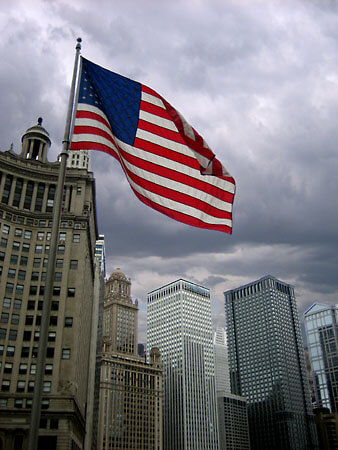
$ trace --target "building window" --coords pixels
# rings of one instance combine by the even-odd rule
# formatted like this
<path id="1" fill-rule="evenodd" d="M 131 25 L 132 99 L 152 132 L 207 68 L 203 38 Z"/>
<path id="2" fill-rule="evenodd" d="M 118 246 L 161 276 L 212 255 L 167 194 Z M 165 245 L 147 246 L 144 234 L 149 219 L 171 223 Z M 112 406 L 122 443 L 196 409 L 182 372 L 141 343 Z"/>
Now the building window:
<path id="1" fill-rule="evenodd" d="M 36 373 L 36 365 L 34 362 L 32 365 L 31 363 L 30 369 L 30 373 L 31 375 L 35 375 Z"/>
<path id="2" fill-rule="evenodd" d="M 53 371 L 53 364 L 46 364 L 45 367 L 45 374 L 47 375 L 51 375 Z"/>
<path id="3" fill-rule="evenodd" d="M 30 248 L 30 244 L 27 243 L 23 243 L 22 246 L 22 251 L 25 252 L 29 252 Z"/>
<path id="4" fill-rule="evenodd" d="M 1 390 L 4 391 L 2 392 L 9 391 L 10 387 L 10 380 L 3 380 L 2 383 Z"/>
<path id="5" fill-rule="evenodd" d="M 72 327 L 73 322 L 73 318 L 71 317 L 65 317 L 65 327 Z"/>
<path id="6" fill-rule="evenodd" d="M 13 293 L 14 288 L 14 284 L 12 283 L 6 283 L 6 292 L 9 293 Z"/>
<path id="7" fill-rule="evenodd" d="M 34 281 L 38 281 L 39 279 L 39 272 L 35 271 L 33 271 L 31 275 L 31 280 Z"/>
<path id="8" fill-rule="evenodd" d="M 60 296 L 61 288 L 60 286 L 54 286 L 53 289 L 53 296 Z"/>
<path id="9" fill-rule="evenodd" d="M 17 392 L 24 392 L 25 390 L 25 383 L 26 385 L 25 381 L 18 381 L 17 384 Z"/>
<path id="10" fill-rule="evenodd" d="M 56 316 L 50 316 L 50 325 L 53 326 L 57 326 L 57 321 L 58 317 Z"/>
<path id="11" fill-rule="evenodd" d="M 9 270 L 8 268 L 8 278 L 15 278 L 16 274 L 16 269 L 14 269 L 10 268 Z"/>
<path id="12" fill-rule="evenodd" d="M 0 328 L 0 339 L 4 339 L 2 340 L 6 339 L 7 331 L 7 329 L 5 328 Z"/>
<path id="13" fill-rule="evenodd" d="M 22 193 L 23 184 L 23 180 L 22 178 L 18 178 L 16 181 L 15 190 L 14 192 L 13 203 L 12 203 L 14 207 L 19 207 Z"/>
<path id="14" fill-rule="evenodd" d="M 78 267 L 78 260 L 70 260 L 70 269 L 77 269 Z"/>
<path id="15" fill-rule="evenodd" d="M 52 347 L 47 347 L 47 355 L 46 353 L 47 358 L 53 358 L 54 356 L 54 348 Z"/>
<path id="16" fill-rule="evenodd" d="M 51 391 L 51 381 L 44 381 L 43 384 L 43 392 L 45 392 L 46 393 Z"/>
<path id="17" fill-rule="evenodd" d="M 44 239 L 44 232 L 37 232 L 37 240 L 39 241 L 43 241 Z"/>
<path id="18" fill-rule="evenodd" d="M 5 234 L 9 234 L 10 230 L 10 226 L 5 224 L 4 223 L 2 230 L 3 233 Z"/>
<path id="19" fill-rule="evenodd" d="M 40 244 L 36 244 L 35 249 L 35 253 L 42 253 L 43 247 L 44 246 Z"/>
<path id="20" fill-rule="evenodd" d="M 10 258 L 10 264 L 14 264 L 13 265 L 18 263 L 18 255 L 16 255 L 12 254 Z"/>
<path id="21" fill-rule="evenodd" d="M 26 374 L 27 372 L 28 367 L 27 363 L 20 363 L 19 368 L 19 374 Z"/>
<path id="22" fill-rule="evenodd" d="M 27 183 L 25 196 L 24 205 L 24 209 L 29 210 L 30 210 L 32 199 L 34 187 L 34 183 L 32 181 L 28 181 Z"/>
<path id="23" fill-rule="evenodd" d="M 25 330 L 23 334 L 23 341 L 30 341 L 31 339 L 32 332 L 27 330 Z"/>
<path id="24" fill-rule="evenodd" d="M 51 310 L 54 311 L 58 311 L 59 309 L 59 302 L 57 301 L 52 301 L 51 306 Z"/>
<path id="25" fill-rule="evenodd" d="M 48 257 L 45 257 L 43 260 L 43 267 L 45 267 L 46 268 L 48 264 Z"/>
<path id="26" fill-rule="evenodd" d="M 8 242 L 6 238 L 1 237 L 0 240 L 0 247 L 2 247 L 6 248 L 7 246 L 7 242 Z"/>
<path id="27" fill-rule="evenodd" d="M 48 335 L 48 341 L 51 342 L 55 342 L 56 338 L 56 332 L 49 332 Z"/>
<path id="28" fill-rule="evenodd" d="M 25 266 L 27 266 L 28 262 L 28 257 L 25 256 L 21 256 L 20 261 L 20 265 Z"/>
<path id="29" fill-rule="evenodd" d="M 15 231 L 14 235 L 17 237 L 22 237 L 23 233 L 23 230 L 20 228 L 16 228 Z"/>
<path id="30" fill-rule="evenodd" d="M 0 321 L 2 323 L 8 323 L 9 319 L 9 313 L 2 312 L 1 314 Z"/>
<path id="31" fill-rule="evenodd" d="M 67 290 L 67 296 L 70 297 L 75 297 L 75 288 L 73 288 L 69 287 Z"/>
<path id="32" fill-rule="evenodd" d="M 74 234 L 73 237 L 73 243 L 79 243 L 80 241 L 80 234 Z"/>
<path id="33" fill-rule="evenodd" d="M 32 392 L 34 391 L 34 387 L 35 383 L 34 381 L 29 381 L 28 384 L 28 392 Z"/>
<path id="34" fill-rule="evenodd" d="M 21 280 L 25 280 L 26 273 L 27 272 L 23 270 L 19 270 L 18 273 L 18 279 Z"/>
<path id="35" fill-rule="evenodd" d="M 5 257 L 5 253 L 4 252 L 0 252 L 0 261 L 4 261 Z M 0 245 L 1 247 L 1 242 Z"/>
<path id="36" fill-rule="evenodd" d="M 71 354 L 71 350 L 67 348 L 63 348 L 62 351 L 62 359 L 70 359 Z"/>
<path id="37" fill-rule="evenodd" d="M 55 272 L 54 279 L 55 282 L 61 282 L 62 280 L 62 272 Z"/>
<path id="38" fill-rule="evenodd" d="M 9 340 L 14 341 L 16 341 L 17 337 L 17 330 L 14 330 L 10 329 L 9 334 Z"/>
<path id="39" fill-rule="evenodd" d="M 5 297 L 4 296 L 3 303 L 3 307 L 6 308 L 10 308 L 11 304 L 11 298 Z"/>
<path id="40" fill-rule="evenodd" d="M 27 310 L 34 310 L 35 308 L 35 301 L 33 300 L 28 300 L 27 306 Z"/>
<path id="41" fill-rule="evenodd" d="M 13 308 L 16 309 L 20 310 L 21 309 L 22 301 L 23 300 L 18 299 L 14 299 L 14 303 Z"/>
<path id="42" fill-rule="evenodd" d="M 29 289 L 29 295 L 36 295 L 37 293 L 38 287 L 34 285 L 31 285 Z"/>
<path id="43" fill-rule="evenodd" d="M 32 231 L 30 230 L 25 230 L 24 233 L 24 238 L 30 240 L 32 235 Z M 28 219 L 27 222 L 28 224 Z"/>
<path id="44" fill-rule="evenodd" d="M 4 369 L 4 373 L 12 373 L 13 365 L 13 364 L 9 362 L 5 362 Z"/>
<path id="45" fill-rule="evenodd" d="M 30 347 L 28 347 L 24 346 L 23 348 L 22 346 L 21 353 L 21 357 L 25 358 L 29 357 L 29 355 Z"/>
<path id="46" fill-rule="evenodd" d="M 25 324 L 26 325 L 33 325 L 34 316 L 32 315 L 26 315 Z"/>
<path id="47" fill-rule="evenodd" d="M 57 249 L 57 253 L 62 254 L 64 254 L 65 250 L 65 245 L 58 245 Z"/>
<path id="48" fill-rule="evenodd" d="M 14 312 L 11 317 L 11 324 L 19 324 L 19 322 L 20 316 L 18 314 L 14 314 Z"/>
<path id="49" fill-rule="evenodd" d="M 15 347 L 13 346 L 7 346 L 6 356 L 13 357 L 15 353 Z"/>
<path id="50" fill-rule="evenodd" d="M 35 211 L 37 212 L 41 212 L 42 210 L 43 196 L 44 198 L 45 184 L 43 183 L 39 183 L 38 185 L 36 197 L 35 206 Z"/>
<path id="51" fill-rule="evenodd" d="M 4 185 L 2 199 L 2 203 L 7 204 L 8 204 L 8 202 L 12 185 L 13 180 L 13 176 L 8 174 L 6 177 L 5 183 Z"/>
<path id="52" fill-rule="evenodd" d="M 41 263 L 41 258 L 34 258 L 33 263 L 33 267 L 40 267 Z M 37 273 L 39 272 L 35 272 L 33 273 Z"/>
<path id="53" fill-rule="evenodd" d="M 60 232 L 59 235 L 59 241 L 61 241 L 65 242 L 66 240 L 66 232 Z"/>
<path id="54" fill-rule="evenodd" d="M 56 259 L 56 268 L 63 268 L 63 259 Z"/>
<path id="55" fill-rule="evenodd" d="M 16 293 L 20 295 L 22 295 L 24 290 L 24 285 L 18 284 L 16 286 Z"/>

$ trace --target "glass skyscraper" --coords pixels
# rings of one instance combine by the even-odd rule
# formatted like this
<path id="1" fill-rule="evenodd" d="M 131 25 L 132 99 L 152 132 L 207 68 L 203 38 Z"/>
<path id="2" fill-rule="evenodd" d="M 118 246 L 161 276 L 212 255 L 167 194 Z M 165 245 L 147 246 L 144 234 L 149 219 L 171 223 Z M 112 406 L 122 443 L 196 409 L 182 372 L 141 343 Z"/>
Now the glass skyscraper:
<path id="1" fill-rule="evenodd" d="M 338 412 L 338 350 L 337 346 L 338 342 L 338 305 L 326 305 L 315 303 L 304 313 L 305 326 L 307 337 L 308 348 L 311 365 L 316 402 L 318 407 L 324 407 L 329 409 L 331 413 Z"/>
<path id="2" fill-rule="evenodd" d="M 217 414 L 216 409 L 213 346 L 211 318 L 210 290 L 186 280 L 180 279 L 148 293 L 147 330 L 147 348 L 158 347 L 161 354 L 163 367 L 163 402 L 164 450 L 201 450 L 218 449 Z"/>
<path id="3" fill-rule="evenodd" d="M 230 372 L 232 392 L 247 398 L 251 446 L 252 449 L 278 449 L 289 450 L 318 448 L 316 431 L 312 411 L 306 367 L 294 290 L 291 286 L 269 275 L 244 286 L 225 292 L 225 310 L 226 314 Z"/>

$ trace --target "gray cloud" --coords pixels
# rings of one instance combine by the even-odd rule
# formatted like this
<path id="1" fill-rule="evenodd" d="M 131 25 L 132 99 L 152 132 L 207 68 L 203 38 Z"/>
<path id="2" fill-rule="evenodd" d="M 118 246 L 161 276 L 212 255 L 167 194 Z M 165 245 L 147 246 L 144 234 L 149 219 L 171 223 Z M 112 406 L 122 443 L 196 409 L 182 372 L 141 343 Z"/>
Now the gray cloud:
<path id="1" fill-rule="evenodd" d="M 53 161 L 61 148 L 76 36 L 83 37 L 83 55 L 99 64 L 145 83 L 157 90 L 201 133 L 219 158 L 236 179 L 237 190 L 234 208 L 234 231 L 232 237 L 216 232 L 197 229 L 176 222 L 146 207 L 135 198 L 116 161 L 104 154 L 91 154 L 92 166 L 96 179 L 99 232 L 105 234 L 109 272 L 118 266 L 132 279 L 134 296 L 140 298 L 140 328 L 144 340 L 146 292 L 181 277 L 206 285 L 212 290 L 214 324 L 224 323 L 222 292 L 270 273 L 295 285 L 300 313 L 315 300 L 332 303 L 337 301 L 336 253 L 338 213 L 337 203 L 338 81 L 338 12 L 334 2 L 285 2 L 277 1 L 233 2 L 197 2 L 109 1 L 90 2 L 32 1 L 4 2 L 0 23 L 2 30 L 0 80 L 1 97 L 0 148 L 7 151 L 12 141 L 19 152 L 21 134 L 41 116 L 54 144 L 49 157 Z"/>

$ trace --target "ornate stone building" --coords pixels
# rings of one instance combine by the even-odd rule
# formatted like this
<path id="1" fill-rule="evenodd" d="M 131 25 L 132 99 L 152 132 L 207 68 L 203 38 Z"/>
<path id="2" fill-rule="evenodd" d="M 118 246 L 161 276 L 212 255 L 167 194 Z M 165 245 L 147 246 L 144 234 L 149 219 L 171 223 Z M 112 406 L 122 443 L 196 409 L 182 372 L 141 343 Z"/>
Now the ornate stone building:
<path id="1" fill-rule="evenodd" d="M 59 167 L 59 162 L 47 162 L 47 152 L 51 144 L 48 133 L 42 126 L 42 119 L 38 124 L 28 129 L 22 138 L 22 149 L 19 156 L 11 150 L 0 152 L 0 366 L 0 449 L 26 449 L 33 393 L 47 263 L 50 243 L 52 214 Z M 75 168 L 67 170 L 66 175 L 54 281 L 42 402 L 42 415 L 39 434 L 39 448 L 82 450 L 85 434 L 85 416 L 87 399 L 89 356 L 91 334 L 94 276 L 94 252 L 97 233 L 94 178 L 91 172 Z"/>
<path id="2" fill-rule="evenodd" d="M 130 449 L 143 450 L 162 450 L 162 368 L 160 355 L 157 348 L 151 349 L 149 365 L 144 358 L 137 356 L 137 325 L 138 303 L 136 299 L 133 303 L 130 294 L 131 281 L 118 269 L 111 274 L 106 284 L 105 291 L 103 331 L 103 347 L 101 360 L 98 441 L 97 448 L 103 450 Z"/>

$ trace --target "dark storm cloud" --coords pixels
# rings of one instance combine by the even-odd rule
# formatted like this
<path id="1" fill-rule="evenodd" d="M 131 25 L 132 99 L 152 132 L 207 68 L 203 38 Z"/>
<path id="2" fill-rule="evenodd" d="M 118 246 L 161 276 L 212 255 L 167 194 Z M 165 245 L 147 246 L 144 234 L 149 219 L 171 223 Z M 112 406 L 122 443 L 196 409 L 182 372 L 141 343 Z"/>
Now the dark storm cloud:
<path id="1" fill-rule="evenodd" d="M 150 1 L 100 2 L 4 2 L 0 19 L 3 35 L 0 45 L 1 135 L 0 149 L 5 151 L 14 141 L 15 150 L 20 151 L 20 136 L 41 115 L 54 143 L 49 160 L 54 160 L 61 146 L 76 36 L 83 37 L 83 55 L 99 64 L 145 83 L 157 90 L 197 129 L 237 181 L 237 189 L 234 208 L 234 230 L 232 236 L 188 227 L 145 207 L 133 194 L 117 162 L 105 154 L 93 154 L 91 158 L 96 184 L 99 232 L 105 234 L 109 272 L 118 266 L 132 279 L 134 295 L 140 298 L 143 312 L 147 292 L 180 277 L 211 287 L 215 322 L 221 324 L 223 308 L 223 292 L 269 273 L 295 285 L 300 310 L 317 298 L 331 303 L 337 301 L 336 253 L 338 213 L 337 201 L 338 83 L 338 10 L 329 2 L 259 2 L 156 2 Z"/>

